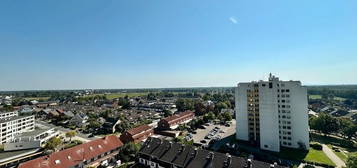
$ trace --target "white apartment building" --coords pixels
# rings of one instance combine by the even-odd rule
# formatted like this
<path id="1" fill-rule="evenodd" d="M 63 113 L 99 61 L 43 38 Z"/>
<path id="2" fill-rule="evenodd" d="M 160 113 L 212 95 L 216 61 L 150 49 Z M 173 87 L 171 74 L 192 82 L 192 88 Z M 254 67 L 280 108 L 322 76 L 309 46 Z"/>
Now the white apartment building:
<path id="1" fill-rule="evenodd" d="M 14 111 L 10 112 L 0 112 L 0 120 L 3 119 L 12 117 L 17 116 L 18 116 L 18 111 Z"/>
<path id="2" fill-rule="evenodd" d="M 34 115 L 28 116 L 18 116 L 17 113 L 11 112 L 2 112 L 1 115 L 6 117 L 0 118 L 0 144 L 1 144 L 12 141 L 14 139 L 20 134 L 24 132 L 34 131 L 35 127 L 35 119 Z M 5 113 L 10 113 L 8 114 L 3 114 Z"/>
<path id="3" fill-rule="evenodd" d="M 270 75 L 268 81 L 255 81 L 247 83 L 239 83 L 235 91 L 236 117 L 237 124 L 236 129 L 236 138 L 240 140 L 249 141 L 260 146 L 261 149 L 278 152 L 280 151 L 280 147 L 299 148 L 309 149 L 309 137 L 308 114 L 307 89 L 301 86 L 301 81 L 280 81 L 277 77 Z"/>

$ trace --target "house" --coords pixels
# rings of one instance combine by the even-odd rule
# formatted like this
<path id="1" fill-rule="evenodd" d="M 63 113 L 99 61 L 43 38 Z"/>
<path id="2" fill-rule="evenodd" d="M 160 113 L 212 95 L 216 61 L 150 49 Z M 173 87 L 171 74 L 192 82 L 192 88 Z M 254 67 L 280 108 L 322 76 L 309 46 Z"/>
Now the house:
<path id="1" fill-rule="evenodd" d="M 136 143 L 144 141 L 149 137 L 153 135 L 154 133 L 153 127 L 150 126 L 145 124 L 138 127 L 133 128 L 124 132 L 120 137 L 120 140 L 125 143 L 132 142 Z"/>
<path id="2" fill-rule="evenodd" d="M 195 116 L 194 112 L 190 111 L 186 111 L 184 112 L 167 117 L 160 120 L 158 124 L 158 128 L 161 130 L 166 130 L 175 129 L 181 124 L 187 123 L 188 122 L 192 120 Z"/>
<path id="3" fill-rule="evenodd" d="M 64 111 L 64 115 L 71 118 L 75 116 L 73 112 L 71 111 Z"/>
<path id="4" fill-rule="evenodd" d="M 79 113 L 75 115 L 69 122 L 70 124 L 75 125 L 79 127 L 82 127 L 87 121 L 89 117 L 83 113 Z"/>
<path id="5" fill-rule="evenodd" d="M 57 152 L 32 160 L 20 164 L 18 168 L 64 168 L 81 167 L 94 166 L 92 167 L 98 166 L 102 163 L 107 162 L 110 160 L 114 160 L 116 155 L 119 153 L 120 148 L 123 144 L 115 135 L 111 135 L 100 139 L 95 140 L 70 148 Z"/>
<path id="6" fill-rule="evenodd" d="M 247 159 L 217 152 L 207 151 L 209 150 L 198 149 L 192 146 L 186 146 L 182 144 L 177 143 L 150 137 L 144 144 L 140 150 L 137 155 L 137 162 L 144 167 L 149 167 L 151 168 L 156 167 L 160 168 L 164 167 L 187 168 L 204 168 L 208 167 L 219 168 L 283 168 L 283 166 L 268 163 L 255 160 Z"/>

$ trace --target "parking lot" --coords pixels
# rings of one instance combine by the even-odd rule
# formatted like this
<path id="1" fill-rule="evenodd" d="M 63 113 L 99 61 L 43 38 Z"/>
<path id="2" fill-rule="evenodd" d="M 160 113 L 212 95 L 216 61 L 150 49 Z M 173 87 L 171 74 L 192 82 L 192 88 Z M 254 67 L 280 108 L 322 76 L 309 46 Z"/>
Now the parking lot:
<path id="1" fill-rule="evenodd" d="M 204 129 L 200 129 L 200 128 L 195 131 L 198 133 L 194 134 L 193 133 L 193 137 L 194 143 L 198 143 L 203 145 L 207 145 L 212 139 L 219 137 L 221 139 L 217 139 L 219 140 L 229 136 L 235 133 L 236 123 L 237 122 L 233 119 L 231 122 L 230 126 L 228 127 L 224 125 L 216 124 L 210 124 Z M 211 138 L 205 138 L 210 132 L 212 136 L 208 136 Z M 220 129 L 216 129 L 218 131 L 211 131 L 215 129 L 216 126 L 217 127 Z"/>

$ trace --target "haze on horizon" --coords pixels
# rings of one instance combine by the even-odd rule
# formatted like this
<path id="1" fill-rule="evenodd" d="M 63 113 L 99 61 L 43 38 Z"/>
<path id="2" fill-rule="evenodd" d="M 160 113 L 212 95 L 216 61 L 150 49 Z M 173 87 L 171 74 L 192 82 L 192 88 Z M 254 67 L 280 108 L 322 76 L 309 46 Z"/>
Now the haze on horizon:
<path id="1" fill-rule="evenodd" d="M 147 1 L 139 0 L 123 1 L 115 0 L 105 1 L 95 0 L 91 1 L 81 0 L 71 1 L 67 0 L 59 1 L 45 0 L 31 1 L 5 0 L 0 2 L 0 91 L 11 90 L 38 90 L 99 88 L 103 89 L 140 88 L 212 87 L 217 86 L 234 86 L 239 82 L 246 82 L 254 80 L 267 79 L 270 72 L 284 80 L 300 80 L 305 85 L 344 84 L 357 84 L 357 19 L 357 1 L 303 0 L 294 2 L 281 0 L 269 1 L 203 0 L 192 1 L 188 0 L 163 0 Z"/>

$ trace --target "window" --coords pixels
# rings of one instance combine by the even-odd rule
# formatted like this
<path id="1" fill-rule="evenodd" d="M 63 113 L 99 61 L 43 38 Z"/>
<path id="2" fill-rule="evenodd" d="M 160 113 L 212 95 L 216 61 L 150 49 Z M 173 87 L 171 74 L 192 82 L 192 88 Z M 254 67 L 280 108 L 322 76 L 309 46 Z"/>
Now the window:
<path id="1" fill-rule="evenodd" d="M 262 87 L 265 87 L 266 85 L 267 84 L 262 84 Z"/>
<path id="2" fill-rule="evenodd" d="M 269 146 L 268 145 L 264 145 L 264 148 L 268 148 Z"/>
<path id="3" fill-rule="evenodd" d="M 272 83 L 269 83 L 269 88 L 273 88 L 273 87 Z"/>
<path id="4" fill-rule="evenodd" d="M 286 92 L 289 92 L 291 90 L 287 89 L 286 88 Z"/>

